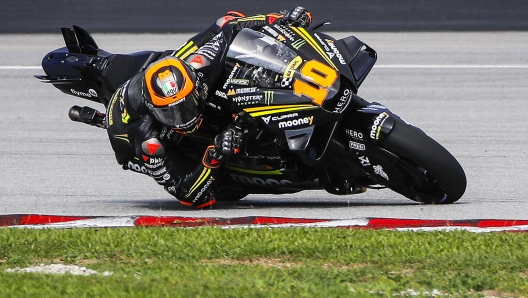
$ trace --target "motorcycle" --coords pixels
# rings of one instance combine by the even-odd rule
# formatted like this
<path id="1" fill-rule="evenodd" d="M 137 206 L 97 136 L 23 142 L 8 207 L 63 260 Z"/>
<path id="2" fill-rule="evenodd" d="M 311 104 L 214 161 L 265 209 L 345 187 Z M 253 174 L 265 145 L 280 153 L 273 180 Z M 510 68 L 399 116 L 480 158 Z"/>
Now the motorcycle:
<path id="1" fill-rule="evenodd" d="M 356 93 L 377 60 L 377 52 L 354 36 L 337 39 L 316 30 L 322 23 L 310 29 L 283 25 L 269 25 L 258 31 L 242 29 L 230 45 L 225 57 L 225 71 L 222 88 L 217 89 L 207 107 L 227 115 L 236 114 L 238 123 L 245 128 L 247 133 L 241 146 L 242 152 L 227 159 L 215 193 L 217 200 L 239 200 L 250 194 L 284 194 L 316 189 L 323 189 L 333 195 L 348 195 L 362 193 L 369 189 L 388 188 L 414 201 L 429 204 L 447 204 L 456 202 L 464 194 L 467 182 L 464 170 L 451 153 L 420 129 L 406 122 L 380 103 L 366 101 Z M 51 84 L 65 93 L 103 104 L 107 109 L 111 96 L 118 87 L 138 72 L 145 70 L 150 63 L 175 51 L 145 51 L 126 54 L 113 54 L 100 49 L 88 31 L 78 26 L 61 29 L 66 46 L 48 53 L 41 62 L 46 76 L 36 75 L 38 79 Z M 106 115 L 92 108 L 75 106 L 68 112 L 72 120 L 105 128 L 107 123 Z M 213 129 L 202 142 L 193 133 L 184 137 L 189 152 L 204 152 L 195 150 L 211 140 L 215 133 L 226 127 Z M 127 166 L 139 172 L 143 169 L 141 163 Z M 201 156 L 191 157 L 199 161 Z"/>

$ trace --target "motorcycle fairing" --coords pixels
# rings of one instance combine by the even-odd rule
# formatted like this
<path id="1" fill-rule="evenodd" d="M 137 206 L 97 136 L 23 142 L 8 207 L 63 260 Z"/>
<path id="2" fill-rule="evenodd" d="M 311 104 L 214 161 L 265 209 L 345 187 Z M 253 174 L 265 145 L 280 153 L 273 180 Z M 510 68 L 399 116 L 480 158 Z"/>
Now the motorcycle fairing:
<path id="1" fill-rule="evenodd" d="M 235 156 L 225 162 L 225 175 L 230 180 L 247 187 L 251 187 L 252 192 L 258 193 L 260 189 L 266 189 L 261 192 L 268 193 L 272 189 L 279 189 L 286 192 L 296 192 L 305 189 L 317 189 L 321 187 L 312 177 L 317 168 L 298 171 L 297 164 L 292 157 L 272 155 L 253 155 L 249 155 Z"/>
<path id="2" fill-rule="evenodd" d="M 336 69 L 328 64 L 323 57 L 312 48 L 300 46 L 296 51 L 288 46 L 294 38 L 303 41 L 302 37 L 298 36 L 288 28 L 288 39 L 284 39 L 284 43 L 262 33 L 247 28 L 240 31 L 230 46 L 226 58 L 226 67 L 228 79 L 224 85 L 224 89 L 246 87 L 257 87 L 258 91 L 250 105 L 280 104 L 284 102 L 295 103 L 305 103 L 312 102 L 321 106 L 325 99 L 334 97 L 338 92 L 340 84 L 338 73 Z M 272 103 L 264 101 L 266 91 L 273 91 L 279 89 L 288 90 L 287 94 L 277 92 L 276 100 Z M 281 94 L 286 94 L 282 98 Z M 259 95 L 262 99 L 258 100 Z"/>
<path id="3" fill-rule="evenodd" d="M 367 148 L 373 144 L 381 142 L 385 137 L 389 135 L 398 116 L 393 113 L 387 108 L 379 103 L 373 102 L 365 107 L 349 113 L 345 116 L 344 131 L 347 141 L 352 141 L 353 143 L 349 143 L 350 150 L 355 151 L 364 151 L 365 145 Z M 355 142 L 364 146 L 353 146 Z"/>

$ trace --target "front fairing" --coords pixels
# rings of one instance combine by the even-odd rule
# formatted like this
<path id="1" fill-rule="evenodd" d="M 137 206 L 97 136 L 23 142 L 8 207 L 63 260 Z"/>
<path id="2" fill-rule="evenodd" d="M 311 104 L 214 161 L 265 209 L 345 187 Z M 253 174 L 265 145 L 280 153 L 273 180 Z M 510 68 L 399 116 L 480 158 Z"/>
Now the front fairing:
<path id="1" fill-rule="evenodd" d="M 305 103 L 322 106 L 325 101 L 336 97 L 340 89 L 339 71 L 326 55 L 321 55 L 312 47 L 308 46 L 309 42 L 305 40 L 294 32 L 294 28 L 281 26 L 271 27 L 267 26 L 262 30 L 264 33 L 246 29 L 241 30 L 230 46 L 226 59 L 227 80 L 223 86 L 227 96 L 238 106 L 250 106 Z M 268 35 L 276 35 L 275 38 Z"/>

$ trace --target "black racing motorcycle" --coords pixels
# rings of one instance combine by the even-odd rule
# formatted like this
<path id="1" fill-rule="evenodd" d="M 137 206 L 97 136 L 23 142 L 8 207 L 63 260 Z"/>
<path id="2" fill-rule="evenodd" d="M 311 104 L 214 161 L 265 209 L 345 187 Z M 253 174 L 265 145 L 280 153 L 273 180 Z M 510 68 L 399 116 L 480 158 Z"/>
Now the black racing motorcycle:
<path id="1" fill-rule="evenodd" d="M 217 200 L 239 200 L 252 193 L 282 194 L 322 188 L 331 194 L 344 195 L 361 193 L 370 188 L 388 188 L 414 201 L 430 204 L 446 204 L 455 202 L 461 198 L 466 188 L 466 176 L 460 164 L 446 149 L 418 128 L 406 122 L 380 103 L 370 103 L 357 95 L 358 89 L 376 62 L 377 52 L 354 36 L 338 39 L 316 30 L 321 24 L 310 29 L 272 24 L 259 31 L 244 29 L 238 33 L 226 54 L 224 84 L 215 91 L 208 108 L 219 109 L 226 115 L 234 114 L 247 131 L 240 153 L 226 160 L 216 193 Z M 114 91 L 135 74 L 145 69 L 152 62 L 175 51 L 146 51 L 127 54 L 113 54 L 99 48 L 89 32 L 78 26 L 61 29 L 66 45 L 47 54 L 41 62 L 46 76 L 37 75 L 38 79 L 51 84 L 65 93 L 100 103 L 107 107 Z M 72 120 L 106 128 L 105 115 L 91 108 L 74 106 L 69 113 Z M 188 135 L 187 147 L 202 146 Z M 128 168 L 141 172 L 142 164 L 132 164 Z M 228 102 L 222 108 L 214 102 Z"/>

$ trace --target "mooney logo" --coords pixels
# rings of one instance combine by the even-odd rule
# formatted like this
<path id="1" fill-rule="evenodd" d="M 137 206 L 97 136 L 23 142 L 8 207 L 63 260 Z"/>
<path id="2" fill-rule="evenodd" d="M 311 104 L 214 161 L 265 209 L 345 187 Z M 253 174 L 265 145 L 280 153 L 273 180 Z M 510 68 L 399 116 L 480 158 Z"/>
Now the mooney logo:
<path id="1" fill-rule="evenodd" d="M 371 128 L 370 135 L 371 138 L 377 140 L 379 137 L 380 132 L 383 124 L 385 121 L 385 120 L 389 118 L 389 114 L 385 112 L 381 112 L 375 119 Z"/>
<path id="2" fill-rule="evenodd" d="M 206 183 L 196 195 L 194 200 L 192 201 L 194 202 L 198 200 L 201 196 L 209 187 L 213 182 L 215 178 L 211 177 L 210 178 Z"/>
<path id="3" fill-rule="evenodd" d="M 329 39 L 326 40 L 328 44 L 333 52 L 338 59 L 341 64 L 345 65 L 346 63 L 346 62 L 341 54 L 334 44 L 335 43 L 331 40 L 327 40 Z M 330 55 L 331 54 L 333 53 L 327 52 L 328 55 L 329 53 L 330 58 L 331 58 L 335 55 Z"/>
<path id="4" fill-rule="evenodd" d="M 229 76 L 226 82 L 223 86 L 223 89 L 227 89 L 227 87 L 231 80 L 235 77 L 239 70 L 241 66 L 237 62 L 234 67 Z"/>
<path id="5" fill-rule="evenodd" d="M 264 179 L 266 180 L 256 177 L 249 177 L 232 173 L 231 172 L 231 177 L 235 182 L 252 185 L 265 186 L 274 186 L 289 185 L 293 185 L 292 181 L 286 180 L 277 180 L 269 178 L 270 179 Z"/>
<path id="6" fill-rule="evenodd" d="M 286 128 L 294 126 L 307 125 L 305 124 L 312 125 L 313 121 L 313 116 L 308 116 L 310 117 L 306 117 L 298 119 L 297 119 L 281 122 L 279 122 L 279 128 Z"/>

